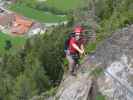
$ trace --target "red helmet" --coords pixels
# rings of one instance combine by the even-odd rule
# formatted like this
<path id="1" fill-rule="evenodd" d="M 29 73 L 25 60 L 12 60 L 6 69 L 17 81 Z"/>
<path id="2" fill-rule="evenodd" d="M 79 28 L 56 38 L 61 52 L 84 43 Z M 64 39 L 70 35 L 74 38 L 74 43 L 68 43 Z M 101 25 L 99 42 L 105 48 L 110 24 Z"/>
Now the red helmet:
<path id="1" fill-rule="evenodd" d="M 74 29 L 75 34 L 76 33 L 80 33 L 84 31 L 82 27 L 80 26 L 76 26 Z"/>

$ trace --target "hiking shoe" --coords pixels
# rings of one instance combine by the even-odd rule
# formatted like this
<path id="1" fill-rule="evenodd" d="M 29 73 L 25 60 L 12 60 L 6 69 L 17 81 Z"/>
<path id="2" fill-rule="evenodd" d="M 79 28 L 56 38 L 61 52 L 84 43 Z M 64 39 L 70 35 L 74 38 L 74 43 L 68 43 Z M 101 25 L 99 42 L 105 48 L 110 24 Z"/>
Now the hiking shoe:
<path id="1" fill-rule="evenodd" d="M 70 75 L 75 76 L 76 76 L 76 73 L 75 72 L 71 72 Z"/>

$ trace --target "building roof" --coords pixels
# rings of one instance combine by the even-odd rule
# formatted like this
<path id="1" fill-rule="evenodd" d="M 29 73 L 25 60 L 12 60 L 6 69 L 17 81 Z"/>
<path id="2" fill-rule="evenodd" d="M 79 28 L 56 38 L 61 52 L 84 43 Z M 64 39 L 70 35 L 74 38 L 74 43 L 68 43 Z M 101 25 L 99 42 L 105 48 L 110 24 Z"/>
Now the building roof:
<path id="1" fill-rule="evenodd" d="M 41 23 L 37 22 L 34 22 L 31 28 L 32 29 L 42 28 L 42 27 Z"/>
<path id="2" fill-rule="evenodd" d="M 1 15 L 0 18 L 0 25 L 5 26 L 11 24 L 14 19 L 14 15 L 12 14 L 7 14 L 5 15 Z"/>
<path id="3" fill-rule="evenodd" d="M 12 25 L 11 32 L 14 33 L 19 34 L 23 34 L 27 32 L 31 27 L 33 22 L 29 20 L 23 18 L 23 17 L 16 15 L 15 18 L 15 20 Z"/>

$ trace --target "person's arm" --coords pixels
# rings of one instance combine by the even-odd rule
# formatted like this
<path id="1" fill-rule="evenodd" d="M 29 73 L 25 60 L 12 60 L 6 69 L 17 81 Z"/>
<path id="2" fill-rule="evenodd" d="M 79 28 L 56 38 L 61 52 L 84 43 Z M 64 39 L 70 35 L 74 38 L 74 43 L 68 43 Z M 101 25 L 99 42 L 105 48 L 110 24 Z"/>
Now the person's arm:
<path id="1" fill-rule="evenodd" d="M 82 51 L 83 49 L 84 52 L 84 56 L 86 56 L 85 49 L 84 50 L 84 45 L 82 43 L 80 47 Z"/>
<path id="2" fill-rule="evenodd" d="M 85 49 L 84 50 L 84 45 L 82 43 L 80 46 L 81 50 L 85 51 L 83 53 L 84 56 L 86 56 Z"/>
<path id="3" fill-rule="evenodd" d="M 76 44 L 72 44 L 73 48 L 75 48 L 79 53 L 83 54 L 84 52 L 84 50 L 80 49 Z"/>
<path id="4" fill-rule="evenodd" d="M 84 45 L 82 43 L 80 47 L 81 49 L 82 50 L 84 51 Z"/>

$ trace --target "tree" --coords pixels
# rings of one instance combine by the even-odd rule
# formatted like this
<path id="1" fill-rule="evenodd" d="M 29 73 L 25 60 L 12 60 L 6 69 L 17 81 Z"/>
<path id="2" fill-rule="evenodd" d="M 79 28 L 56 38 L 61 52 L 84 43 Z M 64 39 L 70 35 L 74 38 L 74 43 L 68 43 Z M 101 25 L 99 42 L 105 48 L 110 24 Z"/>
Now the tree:
<path id="1" fill-rule="evenodd" d="M 35 81 L 25 75 L 21 74 L 21 75 L 17 77 L 15 85 L 14 84 L 12 99 L 15 100 L 28 100 L 33 96 L 37 94 L 37 91 Z"/>
<path id="2" fill-rule="evenodd" d="M 5 55 L 3 65 L 3 70 L 7 72 L 7 73 L 13 77 L 17 77 L 18 75 L 24 71 L 24 63 L 22 59 L 21 58 L 20 54 L 18 53 L 19 54 L 11 55 L 10 54 L 8 55 L 9 54 Z"/>
<path id="3" fill-rule="evenodd" d="M 57 83 L 55 82 L 61 80 L 63 73 L 63 66 L 64 46 L 65 34 L 67 30 L 68 29 L 64 26 L 58 26 L 60 27 L 56 27 L 51 33 L 47 33 L 43 35 L 45 36 L 40 35 L 42 36 L 36 36 L 30 40 L 30 43 L 28 45 L 30 44 L 30 50 L 28 50 L 28 53 L 33 53 L 34 57 L 38 58 L 38 60 L 42 65 L 46 73 L 46 75 L 50 78 L 48 79 L 54 83 Z"/>
<path id="4" fill-rule="evenodd" d="M 13 78 L 9 75 L 7 75 L 9 74 L 3 71 L 2 70 L 0 67 L 0 100 L 10 100 L 10 96 L 12 92 L 12 88 L 13 90 L 12 85 L 13 87 L 14 82 Z"/>
<path id="5" fill-rule="evenodd" d="M 49 89 L 50 89 L 50 84 L 48 76 L 47 76 L 43 67 L 41 63 L 38 59 L 39 58 L 35 58 L 33 54 L 31 53 L 30 52 L 26 58 L 26 61 L 24 75 L 25 75 L 31 79 L 33 79 L 36 84 L 36 86 L 39 94 L 40 93 L 44 92 Z"/>
<path id="6" fill-rule="evenodd" d="M 63 70 L 63 60 L 64 50 L 63 52 L 65 34 L 64 35 L 65 31 L 65 27 L 61 26 L 63 27 L 59 27 L 55 29 L 52 33 L 52 34 L 44 36 L 44 38 L 42 44 L 42 45 L 39 50 L 40 52 L 40 60 L 41 60 L 45 70 L 46 70 L 47 75 L 49 76 L 52 81 L 53 79 L 53 82 L 57 80 L 60 80 L 62 78 Z"/>

